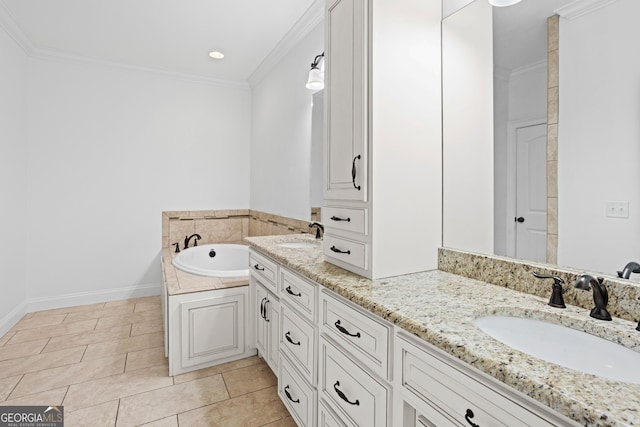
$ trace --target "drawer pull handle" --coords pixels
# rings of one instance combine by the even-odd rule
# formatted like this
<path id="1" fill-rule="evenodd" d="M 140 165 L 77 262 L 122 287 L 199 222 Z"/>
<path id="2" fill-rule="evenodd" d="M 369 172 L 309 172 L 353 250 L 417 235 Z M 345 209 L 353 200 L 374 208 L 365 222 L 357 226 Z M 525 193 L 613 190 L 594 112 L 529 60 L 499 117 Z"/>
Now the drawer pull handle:
<path id="1" fill-rule="evenodd" d="M 260 264 L 255 264 L 254 267 L 254 268 L 259 271 L 263 271 L 266 270 L 258 265 Z"/>
<path id="2" fill-rule="evenodd" d="M 262 299 L 260 308 L 260 312 L 261 318 L 265 319 L 266 321 L 265 308 L 267 298 L 266 297 Z"/>
<path id="3" fill-rule="evenodd" d="M 358 332 L 355 334 L 350 333 L 347 329 L 342 326 L 340 320 L 338 319 L 334 324 L 339 331 L 344 334 L 349 336 L 354 337 L 360 338 L 361 336 L 360 332 Z"/>
<path id="4" fill-rule="evenodd" d="M 329 249 L 332 251 L 336 253 L 347 254 L 351 254 L 351 252 L 350 250 L 344 251 L 341 250 L 336 248 L 337 247 L 333 246 Z"/>
<path id="5" fill-rule="evenodd" d="M 346 402 L 352 405 L 358 406 L 360 405 L 359 400 L 355 400 L 354 402 L 350 401 L 346 396 L 338 387 L 340 384 L 338 380 L 334 385 L 334 389 L 340 398 Z"/>
<path id="6" fill-rule="evenodd" d="M 361 159 L 361 155 L 358 155 L 354 157 L 352 164 L 352 181 L 354 188 L 358 189 L 356 190 L 361 190 L 361 186 L 357 185 L 356 184 L 356 176 L 357 172 L 356 167 L 356 160 Z"/>
<path id="7" fill-rule="evenodd" d="M 470 426 L 475 427 L 480 427 L 479 425 L 472 422 L 471 419 L 472 418 L 474 417 L 474 414 L 472 410 L 467 408 L 465 416 L 465 420 L 469 423 Z"/>
<path id="8" fill-rule="evenodd" d="M 303 295 L 300 293 L 294 293 L 291 288 L 291 286 L 289 286 L 285 288 L 286 292 L 293 296 L 300 297 Z"/>
<path id="9" fill-rule="evenodd" d="M 285 334 L 285 336 L 286 340 L 290 343 L 294 345 L 300 346 L 301 344 L 301 342 L 300 341 L 296 342 L 294 342 L 290 336 L 290 331 Z"/>
<path id="10" fill-rule="evenodd" d="M 337 216 L 332 216 L 330 219 L 333 221 L 339 222 L 342 221 L 350 222 L 351 221 L 350 217 L 345 218 L 335 217 Z"/>
<path id="11" fill-rule="evenodd" d="M 300 403 L 300 401 L 301 400 L 297 399 L 294 400 L 288 390 L 289 389 L 289 385 L 287 385 L 286 387 L 285 385 L 284 392 L 285 394 L 290 401 L 294 403 Z"/>

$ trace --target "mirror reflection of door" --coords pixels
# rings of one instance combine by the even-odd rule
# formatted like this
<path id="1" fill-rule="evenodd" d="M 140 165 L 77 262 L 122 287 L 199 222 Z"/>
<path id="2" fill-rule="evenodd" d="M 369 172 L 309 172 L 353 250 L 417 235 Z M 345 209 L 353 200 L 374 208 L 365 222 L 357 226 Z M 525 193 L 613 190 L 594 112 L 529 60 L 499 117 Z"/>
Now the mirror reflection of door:
<path id="1" fill-rule="evenodd" d="M 516 165 L 516 192 L 515 196 L 516 214 L 514 218 L 515 234 L 515 258 L 544 262 L 546 258 L 547 199 L 546 184 L 546 146 L 547 128 L 546 123 L 517 128 L 515 132 Z"/>

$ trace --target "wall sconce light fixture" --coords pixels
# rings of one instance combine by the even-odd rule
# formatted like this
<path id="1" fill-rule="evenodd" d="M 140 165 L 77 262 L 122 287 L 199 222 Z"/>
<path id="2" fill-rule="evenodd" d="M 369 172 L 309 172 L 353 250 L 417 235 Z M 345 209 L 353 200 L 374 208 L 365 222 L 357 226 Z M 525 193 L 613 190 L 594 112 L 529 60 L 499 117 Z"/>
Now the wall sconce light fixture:
<path id="1" fill-rule="evenodd" d="M 307 83 L 306 84 L 306 88 L 312 90 L 320 90 L 324 88 L 324 52 L 316 56 L 311 66 Z"/>

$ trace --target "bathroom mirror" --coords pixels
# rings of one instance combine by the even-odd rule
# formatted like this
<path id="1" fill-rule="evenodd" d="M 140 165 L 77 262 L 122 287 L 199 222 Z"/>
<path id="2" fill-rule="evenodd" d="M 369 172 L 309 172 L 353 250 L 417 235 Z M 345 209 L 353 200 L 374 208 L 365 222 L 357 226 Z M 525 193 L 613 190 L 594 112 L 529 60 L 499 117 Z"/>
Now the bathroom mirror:
<path id="1" fill-rule="evenodd" d="M 635 20 L 640 14 L 640 3 L 636 0 L 525 0 L 511 7 L 491 8 L 486 0 L 464 1 L 450 0 L 455 3 L 443 20 L 443 217 L 443 246 L 452 248 L 543 261 L 547 258 L 547 233 L 557 233 L 557 248 L 550 259 L 556 259 L 558 265 L 613 276 L 630 261 L 640 261 L 640 121 L 640 59 L 635 42 L 640 39 L 640 28 Z M 551 160 L 550 171 L 554 170 L 554 134 L 547 142 L 547 17 L 559 14 L 559 49 L 557 149 L 557 174 L 547 174 L 547 162 Z M 518 251 L 518 227 L 534 223 L 535 213 L 542 219 L 542 229 L 532 231 L 532 254 Z M 518 201 L 529 201 L 529 211 L 522 211 Z M 557 206 L 546 200 L 557 194 Z M 631 280 L 640 281 L 640 275 L 632 274 Z"/>

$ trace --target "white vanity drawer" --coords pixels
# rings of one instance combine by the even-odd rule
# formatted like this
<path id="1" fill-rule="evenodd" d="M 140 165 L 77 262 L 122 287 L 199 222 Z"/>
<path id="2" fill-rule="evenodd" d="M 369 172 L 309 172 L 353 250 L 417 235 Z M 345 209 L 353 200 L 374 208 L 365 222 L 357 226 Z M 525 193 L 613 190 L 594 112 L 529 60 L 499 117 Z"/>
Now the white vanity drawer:
<path id="1" fill-rule="evenodd" d="M 319 392 L 321 396 L 327 403 L 346 424 L 365 427 L 381 427 L 387 425 L 389 391 L 386 386 L 365 371 L 344 354 L 327 339 L 321 338 L 320 342 L 321 348 L 321 365 L 319 387 Z"/>
<path id="2" fill-rule="evenodd" d="M 312 384 L 316 383 L 315 379 L 316 331 L 315 327 L 304 320 L 291 309 L 284 304 L 281 307 L 281 324 L 280 351 L 286 353 L 296 365 L 307 381 Z"/>
<path id="3" fill-rule="evenodd" d="M 401 387 L 423 401 L 427 401 L 444 411 L 461 425 L 495 426 L 516 427 L 528 426 L 537 427 L 560 425 L 570 425 L 566 423 L 553 423 L 506 396 L 487 386 L 480 380 L 478 374 L 472 376 L 445 362 L 446 358 L 426 346 L 421 348 L 406 340 L 399 334 L 396 343 L 396 365 L 401 368 L 399 380 Z"/>
<path id="4" fill-rule="evenodd" d="M 321 332 L 331 336 L 348 351 L 355 355 L 359 360 L 374 372 L 384 379 L 389 379 L 389 342 L 392 336 L 391 325 L 387 323 L 348 305 L 341 301 L 328 290 L 323 289 L 320 298 L 320 318 Z"/>
<path id="5" fill-rule="evenodd" d="M 281 266 L 280 271 L 280 290 L 281 299 L 288 302 L 302 313 L 310 322 L 315 322 L 316 304 L 316 294 L 318 286 L 305 280 L 296 274 Z"/>
<path id="6" fill-rule="evenodd" d="M 324 255 L 330 257 L 366 270 L 368 268 L 367 257 L 367 244 L 339 237 L 326 233 L 324 234 L 323 251 Z"/>
<path id="7" fill-rule="evenodd" d="M 320 400 L 318 407 L 318 427 L 345 427 L 346 425 L 335 415 L 331 409 L 329 409 L 324 400 Z"/>
<path id="8" fill-rule="evenodd" d="M 367 223 L 368 213 L 367 209 L 348 208 L 325 206 L 322 213 L 323 219 L 326 218 L 323 222 L 328 229 L 333 229 L 367 235 L 368 231 Z"/>
<path id="9" fill-rule="evenodd" d="M 277 282 L 277 273 L 278 265 L 269 259 L 259 254 L 254 251 L 250 251 L 249 260 L 250 264 L 249 269 L 251 273 L 260 277 L 261 278 L 260 282 L 266 287 L 270 289 L 275 295 L 278 295 Z"/>
<path id="10" fill-rule="evenodd" d="M 315 390 L 298 374 L 286 357 L 281 356 L 280 359 L 278 379 L 278 392 L 281 399 L 298 425 L 312 427 L 315 423 L 315 407 L 317 399 Z"/>

